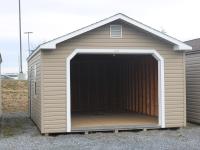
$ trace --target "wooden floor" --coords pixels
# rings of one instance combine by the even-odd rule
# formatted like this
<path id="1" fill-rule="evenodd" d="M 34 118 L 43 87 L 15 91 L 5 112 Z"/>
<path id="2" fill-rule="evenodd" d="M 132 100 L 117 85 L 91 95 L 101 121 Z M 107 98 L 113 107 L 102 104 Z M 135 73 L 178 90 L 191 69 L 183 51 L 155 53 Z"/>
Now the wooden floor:
<path id="1" fill-rule="evenodd" d="M 158 127 L 158 121 L 157 117 L 153 117 L 145 115 L 143 115 L 135 113 L 114 113 L 116 114 L 111 113 L 107 113 L 105 114 L 92 114 L 94 115 L 88 114 L 73 114 L 72 117 L 72 130 L 87 130 L 92 129 L 90 130 L 97 129 L 101 129 L 122 128 L 126 129 L 127 128 L 131 128 L 146 127 L 152 128 L 154 127 Z"/>

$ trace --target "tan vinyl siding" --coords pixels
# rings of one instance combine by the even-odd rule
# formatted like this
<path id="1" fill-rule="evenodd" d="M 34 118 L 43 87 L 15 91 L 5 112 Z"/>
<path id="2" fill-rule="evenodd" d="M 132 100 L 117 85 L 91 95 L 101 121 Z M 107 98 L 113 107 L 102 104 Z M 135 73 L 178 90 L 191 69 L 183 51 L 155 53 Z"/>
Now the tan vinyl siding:
<path id="1" fill-rule="evenodd" d="M 41 54 L 40 52 L 33 56 L 33 57 L 28 63 L 29 87 L 30 88 L 29 93 L 29 101 L 31 97 L 31 119 L 33 120 L 40 130 L 42 130 L 42 126 L 41 121 L 42 121 L 41 117 L 42 115 L 41 108 L 41 94 L 42 90 L 41 85 L 42 81 L 41 80 Z M 36 64 L 36 95 L 35 92 L 35 84 L 34 77 L 35 71 L 34 73 L 35 66 Z M 31 87 L 30 85 L 31 83 Z"/>
<path id="2" fill-rule="evenodd" d="M 185 82 L 184 61 L 183 52 L 172 51 L 172 45 L 168 44 L 157 38 L 152 36 L 145 32 L 139 30 L 127 24 L 122 24 L 122 29 L 123 33 L 122 38 L 116 39 L 110 38 L 110 31 L 109 33 L 110 26 L 106 25 L 84 34 L 62 43 L 58 44 L 56 50 L 46 50 L 42 51 L 43 65 L 43 81 L 44 89 L 43 93 L 44 99 L 44 109 L 43 107 L 44 115 L 43 121 L 44 128 L 44 132 L 48 133 L 55 132 L 66 132 L 66 59 L 69 54 L 71 54 L 74 49 L 81 48 L 101 48 L 99 49 L 107 48 L 133 48 L 154 49 L 158 51 L 164 59 L 165 69 L 165 96 L 166 106 L 165 104 L 166 112 L 166 127 L 180 127 L 185 125 Z"/>
<path id="3" fill-rule="evenodd" d="M 196 51 L 198 52 L 191 52 L 186 55 L 186 69 L 187 93 L 187 120 L 191 122 L 193 122 L 200 123 L 200 52 Z"/>

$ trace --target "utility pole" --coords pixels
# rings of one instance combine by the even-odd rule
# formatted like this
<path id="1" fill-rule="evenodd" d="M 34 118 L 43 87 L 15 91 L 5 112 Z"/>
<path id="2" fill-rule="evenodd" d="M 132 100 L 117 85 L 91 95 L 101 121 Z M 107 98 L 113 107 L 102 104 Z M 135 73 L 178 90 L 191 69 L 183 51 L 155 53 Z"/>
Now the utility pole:
<path id="1" fill-rule="evenodd" d="M 22 68 L 22 45 L 21 30 L 21 0 L 19 0 L 19 7 L 18 5 L 19 9 L 19 35 L 20 49 L 20 53 L 19 60 L 20 58 L 19 64 L 20 62 L 19 67 L 19 74 L 18 78 L 21 79 L 19 80 L 24 79 L 24 76 Z"/>
<path id="2" fill-rule="evenodd" d="M 30 40 L 29 35 L 33 33 L 34 32 L 26 32 L 23 34 L 27 34 L 28 46 L 29 56 L 31 53 L 30 44 Z"/>
<path id="3" fill-rule="evenodd" d="M 20 62 L 19 73 L 23 73 L 22 66 L 22 45 L 21 32 L 21 0 L 19 0 L 19 33 L 20 47 Z"/>

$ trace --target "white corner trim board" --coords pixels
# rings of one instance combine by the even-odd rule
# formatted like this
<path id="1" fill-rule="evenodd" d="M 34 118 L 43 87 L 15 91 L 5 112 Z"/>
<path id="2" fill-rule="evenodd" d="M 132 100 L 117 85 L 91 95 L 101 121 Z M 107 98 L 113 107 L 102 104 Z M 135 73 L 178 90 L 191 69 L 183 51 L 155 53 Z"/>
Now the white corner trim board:
<path id="1" fill-rule="evenodd" d="M 66 113 L 67 121 L 66 123 L 67 127 L 66 131 L 69 132 L 71 132 L 71 87 L 70 80 L 71 82 L 70 73 L 70 62 L 75 55 L 78 54 L 148 54 L 153 56 L 158 62 L 158 93 L 159 115 L 158 113 L 159 125 L 160 127 L 165 128 L 165 98 L 164 93 L 165 95 L 164 82 L 164 60 L 160 54 L 155 50 L 151 49 L 75 49 L 66 59 L 66 102 Z"/>
<path id="2" fill-rule="evenodd" d="M 56 49 L 56 46 L 57 44 L 82 34 L 104 25 L 112 22 L 119 19 L 127 22 L 135 26 L 161 38 L 173 44 L 174 44 L 174 50 L 191 50 L 192 48 L 192 47 L 174 38 L 163 33 L 148 26 L 129 17 L 123 14 L 120 13 L 105 19 L 93 24 L 83 28 L 70 33 L 55 39 L 48 42 L 46 42 L 40 45 L 27 59 L 28 60 L 38 52 L 39 50 L 44 49 Z"/>

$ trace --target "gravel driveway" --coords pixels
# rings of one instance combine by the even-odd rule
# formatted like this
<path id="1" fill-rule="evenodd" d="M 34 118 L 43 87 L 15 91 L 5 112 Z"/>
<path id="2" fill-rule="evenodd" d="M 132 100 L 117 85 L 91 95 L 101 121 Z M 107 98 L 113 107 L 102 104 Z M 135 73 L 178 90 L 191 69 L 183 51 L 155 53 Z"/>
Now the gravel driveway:
<path id="1" fill-rule="evenodd" d="M 95 133 L 86 135 L 80 134 L 73 134 L 52 136 L 44 137 L 46 136 L 41 136 L 37 129 L 24 113 L 14 113 L 12 114 L 4 114 L 1 121 L 0 134 L 0 150 L 10 150 L 21 149 L 27 150 L 31 149 L 38 150 L 36 149 L 47 150 L 57 150 L 68 149 L 66 150 L 74 149 L 72 150 L 84 149 L 91 150 L 89 149 L 102 150 L 106 149 L 113 150 L 111 149 L 122 150 L 136 149 L 141 150 L 154 150 L 161 149 L 168 150 L 166 149 L 181 150 L 195 149 L 198 150 L 200 149 L 200 126 L 190 124 L 187 128 L 175 130 L 158 130 L 135 132 L 106 133 Z"/>

